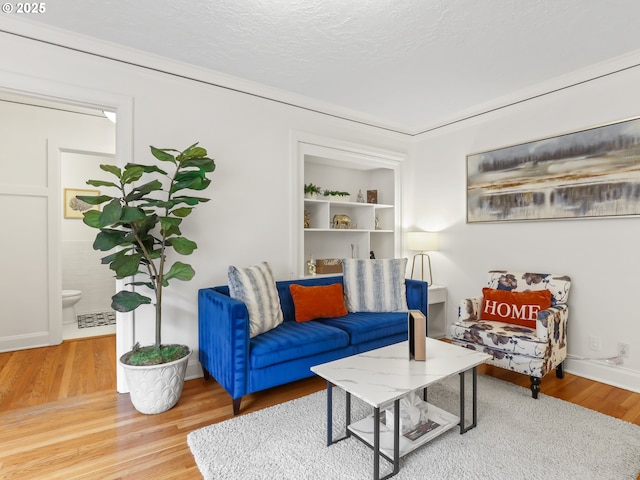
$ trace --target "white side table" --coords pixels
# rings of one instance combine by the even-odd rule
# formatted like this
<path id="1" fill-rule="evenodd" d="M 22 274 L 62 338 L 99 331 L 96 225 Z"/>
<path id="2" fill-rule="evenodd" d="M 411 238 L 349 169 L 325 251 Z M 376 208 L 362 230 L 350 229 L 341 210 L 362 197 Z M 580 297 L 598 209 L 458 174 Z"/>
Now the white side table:
<path id="1" fill-rule="evenodd" d="M 447 297 L 447 291 L 445 286 L 435 285 L 430 285 L 428 288 L 428 298 L 427 335 L 432 338 L 442 338 L 446 336 L 447 317 L 446 313 Z"/>

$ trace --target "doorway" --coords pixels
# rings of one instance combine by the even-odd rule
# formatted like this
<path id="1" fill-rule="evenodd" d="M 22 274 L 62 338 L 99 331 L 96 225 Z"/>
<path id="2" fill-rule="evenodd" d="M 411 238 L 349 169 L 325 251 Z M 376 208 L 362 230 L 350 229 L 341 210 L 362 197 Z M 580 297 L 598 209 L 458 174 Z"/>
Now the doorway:
<path id="1" fill-rule="evenodd" d="M 63 194 L 60 187 L 60 162 L 49 162 L 49 158 L 58 158 L 63 146 L 70 147 L 77 151 L 110 153 L 118 165 L 125 158 L 131 158 L 132 140 L 132 99 L 102 92 L 36 80 L 15 75 L 0 74 L 0 104 L 5 112 L 0 117 L 0 149 L 12 144 L 12 148 L 0 152 L 0 161 L 6 174 L 0 181 L 1 220 L 11 233 L 0 239 L 5 251 L 12 253 L 2 260 L 4 272 L 13 272 L 10 279 L 4 282 L 0 300 L 7 306 L 0 317 L 0 352 L 58 344 L 62 341 L 61 260 L 60 243 Z M 91 136 L 81 127 L 72 132 L 50 118 L 58 114 L 80 118 L 89 123 L 109 122 L 102 113 L 101 108 L 119 112 L 119 123 L 112 126 L 108 141 L 111 146 L 105 148 L 106 136 L 101 137 L 101 146 L 89 143 Z M 116 358 L 130 348 L 133 342 L 133 326 L 128 315 L 116 315 Z M 117 391 L 124 393 L 128 391 L 122 370 L 117 366 Z M 123 281 L 112 281 L 112 291 L 122 287 Z M 28 116 L 17 112 L 27 106 L 31 109 Z M 118 141 L 114 152 L 113 146 L 116 136 Z M 19 90 L 27 87 L 30 91 Z M 52 129 L 43 133 L 44 128 Z"/>

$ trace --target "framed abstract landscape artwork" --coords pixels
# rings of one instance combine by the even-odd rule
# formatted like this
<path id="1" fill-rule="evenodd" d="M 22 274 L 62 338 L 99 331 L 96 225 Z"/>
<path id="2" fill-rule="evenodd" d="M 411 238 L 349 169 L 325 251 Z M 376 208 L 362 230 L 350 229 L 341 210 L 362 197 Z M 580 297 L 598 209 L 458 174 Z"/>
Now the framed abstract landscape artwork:
<path id="1" fill-rule="evenodd" d="M 631 215 L 640 215 L 640 117 L 563 135 L 467 156 L 467 223 L 579 218 L 612 217 Z"/>

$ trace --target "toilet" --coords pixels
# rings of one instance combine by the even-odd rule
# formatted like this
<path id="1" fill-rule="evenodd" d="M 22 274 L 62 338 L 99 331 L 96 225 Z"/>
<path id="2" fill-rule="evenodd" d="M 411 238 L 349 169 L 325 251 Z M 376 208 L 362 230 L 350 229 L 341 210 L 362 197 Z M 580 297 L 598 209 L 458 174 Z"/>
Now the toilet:
<path id="1" fill-rule="evenodd" d="M 62 290 L 63 321 L 63 324 L 71 324 L 77 322 L 77 318 L 75 310 L 75 306 L 80 300 L 82 296 L 82 292 L 79 290 Z"/>

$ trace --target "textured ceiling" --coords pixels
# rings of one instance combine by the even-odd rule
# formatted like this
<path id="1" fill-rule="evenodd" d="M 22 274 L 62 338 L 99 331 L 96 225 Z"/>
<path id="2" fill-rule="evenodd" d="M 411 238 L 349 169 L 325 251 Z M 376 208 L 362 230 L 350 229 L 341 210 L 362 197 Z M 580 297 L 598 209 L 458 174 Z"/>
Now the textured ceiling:
<path id="1" fill-rule="evenodd" d="M 30 16 L 32 20 L 124 45 L 344 107 L 409 131 L 439 124 L 494 100 L 565 74 L 640 49 L 640 2 L 636 0 L 433 0 L 197 0 L 58 0 L 47 3 L 47 14 Z"/>

